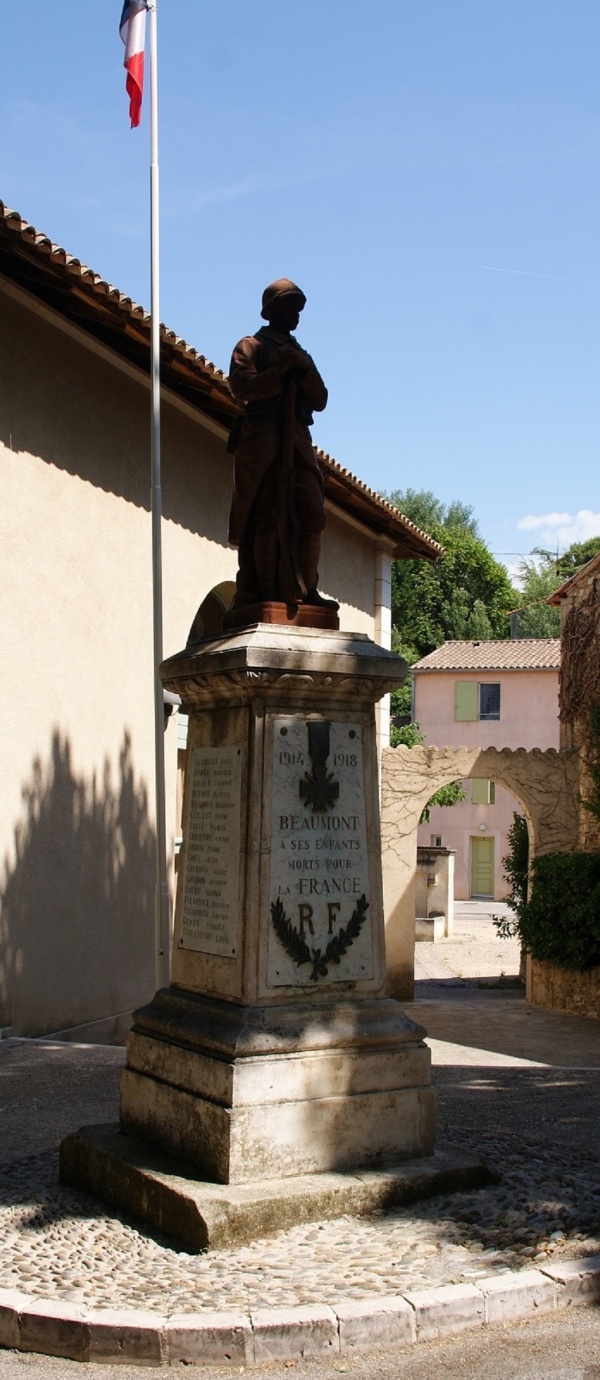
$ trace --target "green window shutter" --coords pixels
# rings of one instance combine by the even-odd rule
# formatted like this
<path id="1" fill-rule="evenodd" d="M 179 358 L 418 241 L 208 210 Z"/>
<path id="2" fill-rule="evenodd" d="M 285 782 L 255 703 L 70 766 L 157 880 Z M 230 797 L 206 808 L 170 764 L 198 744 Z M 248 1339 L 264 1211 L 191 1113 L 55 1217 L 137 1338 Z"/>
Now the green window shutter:
<path id="1" fill-rule="evenodd" d="M 472 778 L 472 802 L 476 804 L 487 805 L 492 803 L 492 788 L 493 784 L 489 779 Z"/>
<path id="2" fill-rule="evenodd" d="M 455 685 L 455 721 L 476 721 L 478 717 L 478 685 L 476 681 L 463 682 L 457 681 Z"/>

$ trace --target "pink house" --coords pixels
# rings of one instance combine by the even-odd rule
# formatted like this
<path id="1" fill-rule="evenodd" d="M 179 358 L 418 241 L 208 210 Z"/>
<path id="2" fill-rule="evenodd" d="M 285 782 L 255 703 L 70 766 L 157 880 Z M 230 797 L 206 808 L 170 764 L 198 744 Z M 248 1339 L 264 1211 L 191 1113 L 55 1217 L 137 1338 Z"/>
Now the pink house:
<path id="1" fill-rule="evenodd" d="M 440 747 L 559 748 L 558 691 L 560 639 L 516 639 L 503 641 L 448 641 L 413 666 L 413 717 L 420 725 L 426 744 Z M 463 784 L 468 798 L 453 807 L 432 807 L 430 820 L 419 827 L 418 845 L 434 845 L 455 849 L 455 898 L 477 897 L 504 898 L 507 890 L 501 863 L 507 849 L 507 832 L 519 802 L 503 788 L 488 780 L 472 778 Z"/>

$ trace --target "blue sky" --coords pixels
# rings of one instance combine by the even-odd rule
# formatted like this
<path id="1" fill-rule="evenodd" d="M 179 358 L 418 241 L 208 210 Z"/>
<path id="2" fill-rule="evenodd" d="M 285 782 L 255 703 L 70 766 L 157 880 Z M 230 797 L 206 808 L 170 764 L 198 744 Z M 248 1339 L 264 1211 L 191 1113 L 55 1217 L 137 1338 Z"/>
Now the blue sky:
<path id="1" fill-rule="evenodd" d="M 596 0 L 301 0 L 159 1 L 162 281 L 161 318 L 225 370 L 236 338 L 257 328 L 262 288 L 280 274 L 298 281 L 309 298 L 297 336 L 314 356 L 330 389 L 330 403 L 313 430 L 315 441 L 376 489 L 431 488 L 441 500 L 473 503 L 485 541 L 510 565 L 537 544 L 554 547 L 600 533 L 599 453 L 600 443 L 600 79 L 600 7 Z M 129 130 L 118 26 L 121 2 L 74 6 L 66 0 L 29 0 L 26 6 L 9 6 L 1 21 L 4 62 L 0 106 L 0 198 L 139 302 L 148 303 L 148 103 L 140 131 Z"/>

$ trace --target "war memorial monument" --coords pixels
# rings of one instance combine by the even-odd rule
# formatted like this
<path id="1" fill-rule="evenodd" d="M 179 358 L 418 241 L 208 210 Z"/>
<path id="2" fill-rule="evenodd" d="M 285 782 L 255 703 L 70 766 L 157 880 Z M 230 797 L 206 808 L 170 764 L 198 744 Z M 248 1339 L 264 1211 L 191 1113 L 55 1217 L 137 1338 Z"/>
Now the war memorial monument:
<path id="1" fill-rule="evenodd" d="M 340 632 L 336 603 L 318 593 L 318 563 L 324 519 L 323 483 L 309 433 L 313 411 L 324 408 L 328 394 L 315 364 L 293 337 L 305 299 L 299 287 L 283 278 L 265 290 L 261 312 L 267 325 L 235 346 L 230 375 L 232 391 L 246 407 L 230 441 L 235 467 L 229 539 L 240 549 L 235 599 L 220 635 L 202 637 L 162 664 L 163 686 L 179 695 L 189 712 L 182 855 L 176 904 L 170 984 L 135 1014 L 121 1086 L 120 1126 L 87 1127 L 65 1139 L 61 1148 L 61 1177 L 135 1214 L 196 1250 L 246 1240 L 299 1221 L 364 1211 L 485 1177 L 483 1170 L 468 1154 L 435 1149 L 435 1098 L 425 1034 L 387 994 L 374 705 L 407 673 L 403 661 L 362 634 Z"/>

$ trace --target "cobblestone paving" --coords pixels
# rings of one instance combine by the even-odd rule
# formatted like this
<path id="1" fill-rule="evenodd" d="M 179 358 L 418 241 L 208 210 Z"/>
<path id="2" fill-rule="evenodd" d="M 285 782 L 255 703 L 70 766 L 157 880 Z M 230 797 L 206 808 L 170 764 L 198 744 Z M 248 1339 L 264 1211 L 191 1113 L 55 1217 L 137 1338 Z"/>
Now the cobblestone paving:
<path id="1" fill-rule="evenodd" d="M 458 915 L 455 938 L 440 945 L 417 945 L 417 977 L 440 986 L 423 1010 L 432 1022 L 437 1063 L 451 1066 L 438 1081 L 440 1134 L 486 1158 L 504 1174 L 498 1187 L 437 1197 L 385 1215 L 304 1225 L 240 1249 L 189 1256 L 85 1195 L 58 1185 L 58 1152 L 36 1148 L 56 1143 L 75 1125 L 114 1118 L 121 1051 L 21 1045 L 7 1051 L 5 1112 L 13 1132 L 0 1139 L 0 1152 L 12 1161 L 0 1165 L 0 1288 L 18 1288 L 45 1299 L 76 1301 L 91 1307 L 149 1308 L 164 1313 L 302 1305 L 370 1297 L 454 1282 L 473 1282 L 482 1276 L 600 1252 L 600 1148 L 596 1144 L 593 1114 L 597 1085 L 589 1071 L 577 1086 L 577 1068 L 598 1067 L 597 1023 L 527 1011 L 524 1003 L 495 999 L 477 1014 L 474 1001 L 439 1004 L 446 987 L 459 997 L 517 971 L 518 957 L 513 941 L 498 941 L 487 907 L 470 904 Z M 520 1068 L 512 1089 L 510 1065 L 532 1061 L 531 1078 Z M 491 1023 L 490 1040 L 481 1033 L 481 1020 Z M 562 1069 L 564 1087 L 556 1083 L 554 1069 Z"/>
<path id="2" fill-rule="evenodd" d="M 363 1219 L 347 1218 L 296 1227 L 247 1247 L 192 1256 L 176 1250 L 168 1240 L 150 1236 L 121 1216 L 111 1214 L 87 1195 L 58 1185 L 56 1152 L 41 1152 L 0 1167 L 0 1288 L 21 1288 L 27 1293 L 100 1307 L 154 1308 L 163 1313 L 331 1302 L 392 1293 L 444 1283 L 475 1281 L 479 1276 L 600 1251 L 600 1165 L 596 1156 L 574 1156 L 495 1134 L 478 1142 L 477 1152 L 502 1167 L 503 1182 L 497 1187 L 436 1197 L 408 1208 Z"/>

